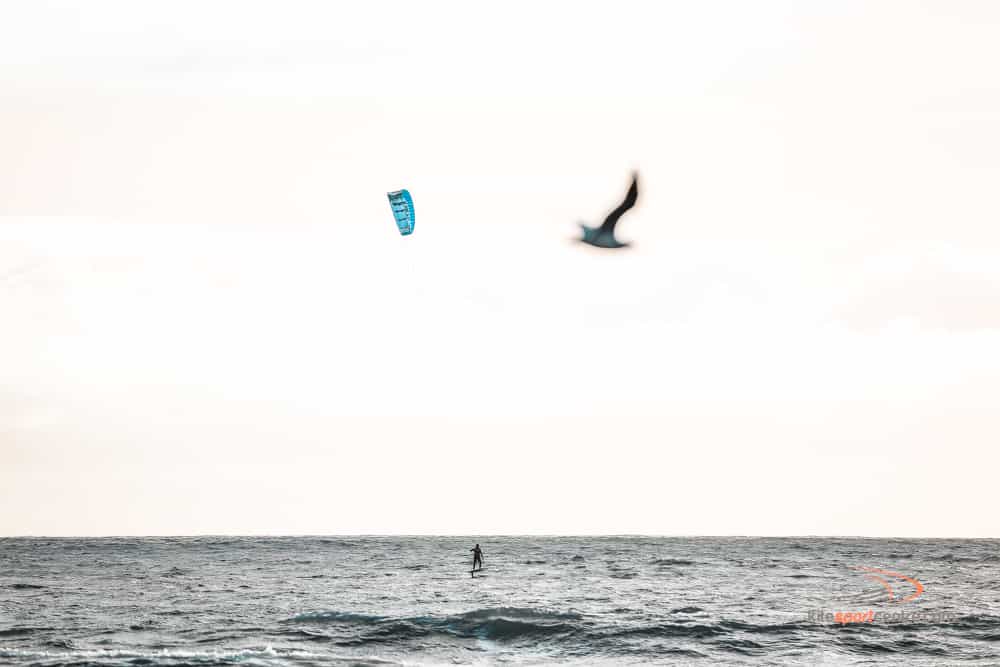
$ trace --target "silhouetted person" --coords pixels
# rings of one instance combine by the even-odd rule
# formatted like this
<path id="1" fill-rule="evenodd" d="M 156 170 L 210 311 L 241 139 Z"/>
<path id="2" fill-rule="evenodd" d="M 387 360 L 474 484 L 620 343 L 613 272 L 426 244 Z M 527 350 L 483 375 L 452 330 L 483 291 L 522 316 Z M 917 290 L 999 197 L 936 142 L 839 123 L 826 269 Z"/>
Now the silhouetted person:
<path id="1" fill-rule="evenodd" d="M 472 569 L 476 571 L 477 567 L 482 570 L 483 559 L 482 561 L 482 552 L 478 543 L 477 543 L 472 551 L 473 553 L 473 562 Z"/>
<path id="2" fill-rule="evenodd" d="M 638 175 L 634 171 L 632 182 L 625 198 L 620 205 L 610 213 L 600 227 L 594 228 L 580 223 L 584 235 L 579 240 L 592 246 L 611 249 L 626 247 L 628 243 L 622 243 L 617 240 L 614 233 L 615 227 L 620 217 L 636 203 L 638 192 L 637 183 Z"/>

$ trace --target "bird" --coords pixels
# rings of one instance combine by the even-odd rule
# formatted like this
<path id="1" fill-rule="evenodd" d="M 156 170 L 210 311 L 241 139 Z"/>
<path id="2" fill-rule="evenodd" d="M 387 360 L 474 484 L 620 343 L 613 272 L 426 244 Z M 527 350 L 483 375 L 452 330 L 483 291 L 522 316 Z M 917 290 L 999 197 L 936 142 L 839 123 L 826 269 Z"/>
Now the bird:
<path id="1" fill-rule="evenodd" d="M 620 205 L 610 212 L 600 227 L 592 228 L 581 222 L 582 236 L 579 241 L 597 247 L 611 249 L 627 247 L 628 243 L 619 242 L 614 235 L 614 230 L 618 221 L 624 213 L 635 205 L 638 193 L 638 173 L 634 171 L 632 181 L 624 200 Z"/>

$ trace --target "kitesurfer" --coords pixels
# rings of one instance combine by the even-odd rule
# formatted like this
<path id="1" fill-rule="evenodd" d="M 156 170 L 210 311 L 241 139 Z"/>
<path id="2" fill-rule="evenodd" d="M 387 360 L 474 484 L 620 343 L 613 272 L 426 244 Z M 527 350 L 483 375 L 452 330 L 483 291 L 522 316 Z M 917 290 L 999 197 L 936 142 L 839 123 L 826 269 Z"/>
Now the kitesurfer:
<path id="1" fill-rule="evenodd" d="M 482 552 L 478 543 L 477 543 L 473 549 L 471 550 L 473 554 L 473 562 L 472 569 L 476 571 L 477 567 L 482 570 Z"/>

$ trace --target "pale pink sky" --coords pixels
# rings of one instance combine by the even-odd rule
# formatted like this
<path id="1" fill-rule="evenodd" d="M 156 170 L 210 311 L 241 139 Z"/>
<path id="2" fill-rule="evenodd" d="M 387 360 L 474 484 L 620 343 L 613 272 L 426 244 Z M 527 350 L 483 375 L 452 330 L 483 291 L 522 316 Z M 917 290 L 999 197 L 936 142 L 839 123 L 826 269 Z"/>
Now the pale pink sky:
<path id="1" fill-rule="evenodd" d="M 999 6 L 987 2 L 519 3 L 489 7 L 461 3 L 58 3 L 8 3 L 0 32 L 0 534 L 399 533 L 592 533 L 996 536 L 1000 374 L 1000 163 Z M 641 203 L 619 226 L 633 250 L 605 255 L 571 244 L 578 220 L 596 221 L 621 196 L 633 167 L 642 174 Z M 418 208 L 416 233 L 397 235 L 384 192 L 408 187 Z"/>

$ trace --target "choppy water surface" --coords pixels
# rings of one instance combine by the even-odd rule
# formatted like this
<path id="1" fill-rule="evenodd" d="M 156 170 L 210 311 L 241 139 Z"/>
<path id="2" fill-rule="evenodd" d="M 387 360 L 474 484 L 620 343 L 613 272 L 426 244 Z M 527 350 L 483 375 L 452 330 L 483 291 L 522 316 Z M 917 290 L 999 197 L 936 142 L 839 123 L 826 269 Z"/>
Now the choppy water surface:
<path id="1" fill-rule="evenodd" d="M 75 665 L 247 664 L 252 665 L 533 663 L 804 664 L 1000 664 L 1000 541 L 823 539 L 689 538 L 364 537 L 210 538 L 0 539 L 0 664 Z M 478 540 L 485 553 L 485 575 L 469 578 L 470 549 Z M 836 612 L 874 613 L 874 622 L 836 623 Z"/>

